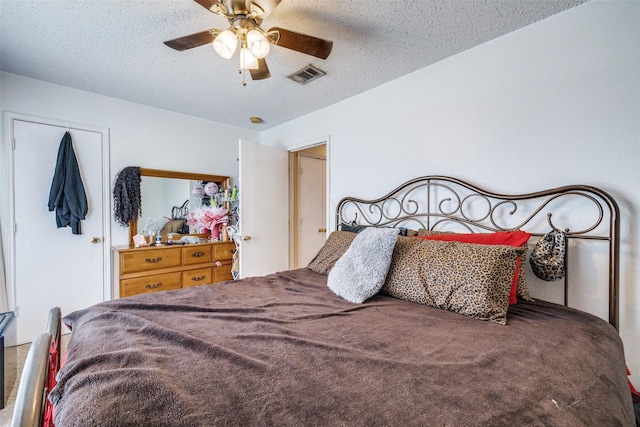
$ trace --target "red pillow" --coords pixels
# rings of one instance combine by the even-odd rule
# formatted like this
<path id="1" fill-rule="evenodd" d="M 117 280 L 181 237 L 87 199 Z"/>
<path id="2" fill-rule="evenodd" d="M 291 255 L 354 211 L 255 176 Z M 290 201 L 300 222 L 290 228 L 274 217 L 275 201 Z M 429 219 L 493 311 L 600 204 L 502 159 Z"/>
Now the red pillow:
<path id="1" fill-rule="evenodd" d="M 440 234 L 424 236 L 414 236 L 417 238 L 427 240 L 454 241 L 465 243 L 469 243 L 493 245 L 506 245 L 519 247 L 527 243 L 532 234 L 521 231 L 508 231 L 506 232 L 484 233 L 456 234 Z M 517 303 L 517 286 L 520 269 L 521 259 L 523 257 L 518 257 L 516 264 L 515 273 L 512 283 L 509 299 L 509 304 L 513 305 Z"/>

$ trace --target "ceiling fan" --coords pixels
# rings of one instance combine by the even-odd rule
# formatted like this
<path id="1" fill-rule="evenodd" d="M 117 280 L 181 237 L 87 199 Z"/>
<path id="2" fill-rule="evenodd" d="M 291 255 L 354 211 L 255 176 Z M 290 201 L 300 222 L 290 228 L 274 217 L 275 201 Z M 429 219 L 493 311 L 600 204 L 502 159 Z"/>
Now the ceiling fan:
<path id="1" fill-rule="evenodd" d="M 261 28 L 262 21 L 277 7 L 281 0 L 194 0 L 199 4 L 214 13 L 224 17 L 229 21 L 230 26 L 225 30 L 211 29 L 170 40 L 163 43 L 179 52 L 206 44 L 211 43 L 218 54 L 227 59 L 232 57 L 239 43 L 240 47 L 240 71 L 249 70 L 253 80 L 259 80 L 269 78 L 270 74 L 265 58 L 270 50 L 270 45 L 276 45 L 323 59 L 327 58 L 332 51 L 333 42 L 282 28 L 274 27 L 266 31 Z M 243 86 L 247 83 L 243 80 Z"/>

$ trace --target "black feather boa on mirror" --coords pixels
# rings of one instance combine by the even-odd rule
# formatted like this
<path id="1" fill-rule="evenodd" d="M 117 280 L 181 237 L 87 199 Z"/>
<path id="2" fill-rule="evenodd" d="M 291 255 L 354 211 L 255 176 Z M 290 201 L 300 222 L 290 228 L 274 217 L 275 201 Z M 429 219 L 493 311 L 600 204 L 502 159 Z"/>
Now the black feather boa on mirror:
<path id="1" fill-rule="evenodd" d="M 141 214 L 140 171 L 140 167 L 126 167 L 117 174 L 113 190 L 114 206 L 114 218 L 117 223 L 125 227 L 128 226 L 130 221 L 134 218 L 138 218 Z"/>

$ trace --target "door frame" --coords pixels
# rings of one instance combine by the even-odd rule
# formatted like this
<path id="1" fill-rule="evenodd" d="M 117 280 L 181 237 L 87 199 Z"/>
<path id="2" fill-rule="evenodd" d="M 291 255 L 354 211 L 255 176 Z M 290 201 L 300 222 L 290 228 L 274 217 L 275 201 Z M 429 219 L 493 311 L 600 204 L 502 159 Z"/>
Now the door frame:
<path id="1" fill-rule="evenodd" d="M 331 232 L 329 225 L 331 216 L 330 212 L 336 208 L 330 204 L 331 197 L 330 174 L 331 169 L 330 164 L 331 153 L 330 135 L 326 135 L 286 147 L 290 154 L 295 152 L 304 150 L 319 145 L 326 145 L 325 182 L 325 205 L 326 213 L 325 227 L 327 230 L 327 237 Z M 298 172 L 290 169 L 289 178 L 289 198 L 290 202 L 289 207 L 289 263 L 290 269 L 295 263 L 297 247 L 294 222 L 295 214 L 295 208 L 297 204 L 297 196 L 294 184 L 295 174 Z"/>
<path id="2" fill-rule="evenodd" d="M 2 213 L 2 223 L 5 227 L 2 234 L 3 246 L 6 250 L 6 257 L 7 261 L 5 268 L 7 278 L 6 287 L 9 310 L 15 311 L 17 302 L 16 297 L 16 272 L 15 223 L 16 225 L 14 189 L 15 184 L 14 175 L 14 125 L 15 121 L 21 121 L 95 133 L 101 134 L 102 144 L 102 183 L 103 249 L 103 300 L 112 299 L 111 268 L 111 205 L 109 149 L 110 143 L 108 128 L 12 112 L 4 111 L 4 156 L 1 163 L 6 171 L 4 178 L 5 199 L 3 204 L 5 208 Z"/>

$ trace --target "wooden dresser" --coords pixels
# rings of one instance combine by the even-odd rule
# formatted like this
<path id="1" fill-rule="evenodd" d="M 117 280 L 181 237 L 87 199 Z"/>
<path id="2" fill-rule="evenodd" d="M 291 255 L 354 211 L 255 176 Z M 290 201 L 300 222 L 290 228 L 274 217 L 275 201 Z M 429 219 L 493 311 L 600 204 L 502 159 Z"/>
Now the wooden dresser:
<path id="1" fill-rule="evenodd" d="M 184 245 L 166 245 L 136 248 L 128 247 L 113 247 L 115 275 L 119 278 L 119 297 L 126 297 L 143 293 L 175 289 L 218 282 L 232 279 L 231 270 L 231 260 L 236 245 L 232 242 L 212 242 L 208 243 Z"/>

